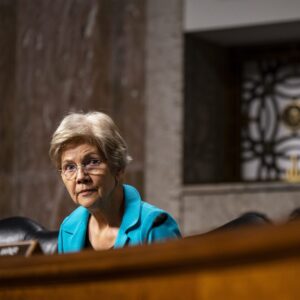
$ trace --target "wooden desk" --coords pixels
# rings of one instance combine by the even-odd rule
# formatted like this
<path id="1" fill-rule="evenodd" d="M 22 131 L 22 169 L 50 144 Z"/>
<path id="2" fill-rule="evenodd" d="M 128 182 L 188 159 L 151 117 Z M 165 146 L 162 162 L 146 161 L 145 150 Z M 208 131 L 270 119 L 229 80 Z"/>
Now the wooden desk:
<path id="1" fill-rule="evenodd" d="M 38 256 L 27 258 L 19 257 L 1 258 L 0 263 L 0 299 L 28 299 L 32 300 L 51 299 L 182 299 L 285 299 L 299 299 L 300 289 L 300 223 L 292 223 L 284 226 L 269 226 L 235 231 L 191 238 L 159 244 L 98 252 L 89 251 L 73 254 L 48 256 Z"/>

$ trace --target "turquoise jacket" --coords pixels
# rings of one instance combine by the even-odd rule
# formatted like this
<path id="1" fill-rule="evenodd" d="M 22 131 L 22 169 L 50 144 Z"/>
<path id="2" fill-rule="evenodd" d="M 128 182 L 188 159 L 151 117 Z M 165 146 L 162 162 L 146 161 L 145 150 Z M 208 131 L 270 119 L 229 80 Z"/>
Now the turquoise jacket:
<path id="1" fill-rule="evenodd" d="M 181 236 L 177 223 L 170 214 L 161 209 L 142 201 L 138 192 L 134 187 L 127 185 L 123 185 L 124 190 L 125 208 L 123 217 L 115 243 L 114 248 L 118 248 L 130 245 L 135 245 L 155 242 L 173 238 L 180 238 Z M 86 234 L 90 212 L 85 208 L 80 206 L 69 215 L 63 222 L 60 227 L 58 242 L 58 253 L 75 252 L 85 249 L 86 241 Z"/>

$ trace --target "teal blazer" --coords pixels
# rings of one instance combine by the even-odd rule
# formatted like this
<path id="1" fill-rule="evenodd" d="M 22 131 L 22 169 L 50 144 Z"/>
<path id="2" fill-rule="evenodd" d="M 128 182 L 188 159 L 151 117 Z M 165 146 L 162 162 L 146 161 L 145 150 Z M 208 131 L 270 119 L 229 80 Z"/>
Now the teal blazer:
<path id="1" fill-rule="evenodd" d="M 124 191 L 125 206 L 123 218 L 119 230 L 115 243 L 114 248 L 118 248 L 130 245 L 146 244 L 173 238 L 180 238 L 181 236 L 179 228 L 175 220 L 167 212 L 141 200 L 140 194 L 138 192 L 134 187 L 127 185 L 123 185 Z M 69 216 L 65 218 L 60 227 L 58 241 L 58 253 L 76 252 L 85 248 L 86 242 L 87 230 L 90 213 L 86 208 L 80 206 L 72 212 Z"/>

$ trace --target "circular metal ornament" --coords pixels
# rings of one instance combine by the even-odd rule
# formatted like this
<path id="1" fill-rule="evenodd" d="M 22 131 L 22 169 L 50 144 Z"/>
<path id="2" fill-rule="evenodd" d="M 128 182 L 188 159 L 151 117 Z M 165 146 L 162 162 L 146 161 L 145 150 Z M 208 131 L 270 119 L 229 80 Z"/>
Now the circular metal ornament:
<path id="1" fill-rule="evenodd" d="M 296 103 L 291 104 L 287 106 L 286 106 L 282 114 L 282 117 L 283 123 L 291 129 L 294 130 L 300 129 L 300 103 L 298 102 Z"/>

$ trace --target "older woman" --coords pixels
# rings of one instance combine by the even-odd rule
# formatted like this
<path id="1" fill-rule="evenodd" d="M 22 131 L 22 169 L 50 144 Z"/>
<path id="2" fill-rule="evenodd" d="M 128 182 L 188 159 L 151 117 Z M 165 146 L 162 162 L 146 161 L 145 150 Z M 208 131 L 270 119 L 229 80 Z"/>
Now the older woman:
<path id="1" fill-rule="evenodd" d="M 167 239 L 180 237 L 180 232 L 176 221 L 166 212 L 154 206 L 142 201 L 138 191 L 132 186 L 123 184 L 124 171 L 131 159 L 128 154 L 126 144 L 113 121 L 108 115 L 99 112 L 84 113 L 71 113 L 65 117 L 53 135 L 50 148 L 50 157 L 60 172 L 63 181 L 72 199 L 79 206 L 62 222 L 59 233 L 58 246 L 59 253 L 79 251 L 86 248 L 92 248 L 96 250 L 115 248 L 158 241 Z"/>

